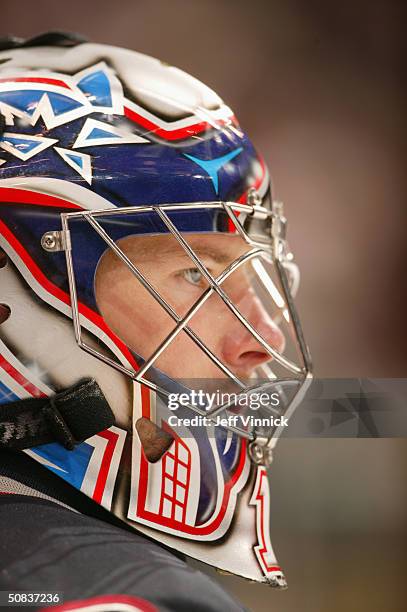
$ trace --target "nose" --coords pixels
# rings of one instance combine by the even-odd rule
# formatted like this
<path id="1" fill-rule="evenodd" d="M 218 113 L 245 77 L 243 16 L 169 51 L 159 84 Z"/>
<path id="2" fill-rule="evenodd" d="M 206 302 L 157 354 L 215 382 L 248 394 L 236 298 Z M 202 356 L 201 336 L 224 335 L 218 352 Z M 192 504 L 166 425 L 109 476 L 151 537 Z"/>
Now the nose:
<path id="1" fill-rule="evenodd" d="M 223 359 L 238 376 L 250 376 L 254 368 L 271 360 L 271 356 L 244 325 L 236 319 L 234 323 L 228 328 L 224 337 L 223 348 Z M 237 305 L 238 309 L 242 313 L 252 326 L 271 347 L 280 353 L 284 352 L 285 344 L 285 338 L 281 330 L 269 315 L 259 299 L 252 290 L 248 290 Z"/>

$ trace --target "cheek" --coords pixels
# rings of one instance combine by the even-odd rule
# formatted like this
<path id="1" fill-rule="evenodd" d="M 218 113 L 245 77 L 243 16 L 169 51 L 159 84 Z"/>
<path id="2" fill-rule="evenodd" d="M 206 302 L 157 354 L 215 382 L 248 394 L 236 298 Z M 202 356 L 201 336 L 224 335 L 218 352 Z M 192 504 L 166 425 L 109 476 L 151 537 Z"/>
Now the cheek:
<path id="1" fill-rule="evenodd" d="M 179 317 L 184 317 L 197 300 L 201 297 L 201 291 L 192 290 L 184 285 L 185 281 L 174 282 L 174 280 L 170 279 L 155 288 L 167 303 Z"/>
<path id="2" fill-rule="evenodd" d="M 189 379 L 211 377 L 218 378 L 223 376 L 222 372 L 212 362 L 198 346 L 185 333 L 181 333 L 170 345 L 158 359 L 156 363 L 156 367 L 169 376 L 175 379 Z"/>
<path id="3" fill-rule="evenodd" d="M 234 316 L 222 302 L 220 302 L 220 298 L 210 299 L 192 319 L 190 323 L 190 327 L 201 339 L 204 343 L 216 353 L 222 345 L 226 336 L 230 333 L 231 328 L 236 324 L 236 320 Z"/>
<path id="4" fill-rule="evenodd" d="M 97 301 L 99 309 L 105 321 L 115 334 L 137 353 L 144 357 L 148 357 L 172 328 L 173 324 L 170 318 L 150 294 L 132 279 L 120 282 L 115 278 L 115 292 L 108 290 L 106 286 L 97 291 Z"/>

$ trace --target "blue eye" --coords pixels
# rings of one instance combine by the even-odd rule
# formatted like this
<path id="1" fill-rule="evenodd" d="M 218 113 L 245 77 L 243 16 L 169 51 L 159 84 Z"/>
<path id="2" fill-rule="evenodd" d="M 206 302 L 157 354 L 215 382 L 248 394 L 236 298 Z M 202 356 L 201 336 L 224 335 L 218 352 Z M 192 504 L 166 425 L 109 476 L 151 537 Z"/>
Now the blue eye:
<path id="1" fill-rule="evenodd" d="M 190 283 L 197 286 L 201 284 L 203 280 L 203 276 L 201 272 L 196 268 L 189 268 L 191 269 L 184 270 L 182 274 L 183 274 L 184 278 Z"/>

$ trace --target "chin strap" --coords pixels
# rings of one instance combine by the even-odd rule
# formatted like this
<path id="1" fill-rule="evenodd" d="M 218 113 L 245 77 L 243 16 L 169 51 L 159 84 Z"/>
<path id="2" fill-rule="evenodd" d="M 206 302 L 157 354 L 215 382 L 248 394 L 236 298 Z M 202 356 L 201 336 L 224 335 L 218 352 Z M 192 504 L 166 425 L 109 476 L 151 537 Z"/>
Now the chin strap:
<path id="1" fill-rule="evenodd" d="M 75 445 L 108 428 L 116 422 L 111 409 L 97 382 L 93 379 L 84 379 L 71 387 L 50 397 L 44 397 L 21 400 L 4 405 L 0 405 L 0 449 L 21 450 L 57 441 L 69 450 L 73 450 Z"/>

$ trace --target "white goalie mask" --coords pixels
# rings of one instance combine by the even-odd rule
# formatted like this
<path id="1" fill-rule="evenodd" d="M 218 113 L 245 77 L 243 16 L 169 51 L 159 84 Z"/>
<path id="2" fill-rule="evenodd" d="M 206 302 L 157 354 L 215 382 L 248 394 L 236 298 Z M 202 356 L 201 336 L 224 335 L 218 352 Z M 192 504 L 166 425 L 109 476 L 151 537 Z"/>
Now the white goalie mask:
<path id="1" fill-rule="evenodd" d="M 96 381 L 113 413 L 115 422 L 82 440 L 73 435 L 71 448 L 54 439 L 22 450 L 137 530 L 177 550 L 220 569 L 273 586 L 285 587 L 285 579 L 277 562 L 270 541 L 270 501 L 268 472 L 273 448 L 311 379 L 310 359 L 293 301 L 300 277 L 286 242 L 286 222 L 281 203 L 272 202 L 269 177 L 265 164 L 227 106 L 214 92 L 183 72 L 135 52 L 106 46 L 83 43 L 62 47 L 18 48 L 0 52 L 0 111 L 4 117 L 0 143 L 0 247 L 5 255 L 0 270 L 0 443 L 2 438 L 1 410 L 32 398 L 54 398 L 84 378 Z"/>

